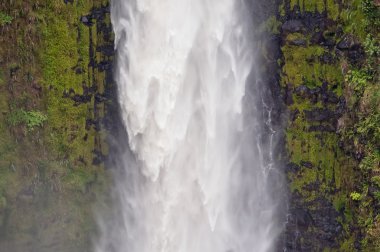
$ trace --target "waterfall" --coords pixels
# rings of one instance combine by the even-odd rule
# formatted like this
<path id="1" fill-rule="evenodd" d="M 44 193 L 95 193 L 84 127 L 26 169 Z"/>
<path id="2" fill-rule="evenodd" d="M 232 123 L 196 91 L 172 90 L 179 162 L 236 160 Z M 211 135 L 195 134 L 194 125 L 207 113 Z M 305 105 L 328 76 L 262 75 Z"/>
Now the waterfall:
<path id="1" fill-rule="evenodd" d="M 266 103 L 264 88 L 260 84 L 255 57 L 254 26 L 244 0 L 113 0 L 111 8 L 117 56 L 115 73 L 121 117 L 128 137 L 117 141 L 127 143 L 129 150 L 119 157 L 118 166 L 123 168 L 115 177 L 115 194 L 118 202 L 113 219 L 101 221 L 101 234 L 95 246 L 95 252 L 262 252 L 274 250 L 281 230 L 278 215 L 279 201 L 274 197 L 273 188 L 277 187 L 270 178 L 272 170 L 276 170 L 273 151 L 275 129 L 271 127 L 271 115 L 272 105 Z"/>

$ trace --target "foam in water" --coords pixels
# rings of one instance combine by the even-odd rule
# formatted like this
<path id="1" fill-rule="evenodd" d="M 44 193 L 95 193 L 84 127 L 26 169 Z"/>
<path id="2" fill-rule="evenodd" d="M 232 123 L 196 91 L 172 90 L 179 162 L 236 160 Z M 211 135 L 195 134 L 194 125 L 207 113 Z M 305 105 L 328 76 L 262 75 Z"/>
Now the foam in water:
<path id="1" fill-rule="evenodd" d="M 278 224 L 275 220 L 275 203 L 268 192 L 267 169 L 272 166 L 264 161 L 262 152 L 269 151 L 262 146 L 258 137 L 261 133 L 256 126 L 261 117 L 253 106 L 261 99 L 258 95 L 247 97 L 246 92 L 247 79 L 254 69 L 254 54 L 251 36 L 252 25 L 243 2 L 234 0 L 113 0 L 111 8 L 117 54 L 117 67 L 115 76 L 118 87 L 120 108 L 132 155 L 126 155 L 122 162 L 127 175 L 117 177 L 115 191 L 120 203 L 120 208 L 113 225 L 103 225 L 101 238 L 96 245 L 96 252 L 224 252 L 271 251 L 279 232 Z M 253 101 L 243 103 L 244 98 Z"/>

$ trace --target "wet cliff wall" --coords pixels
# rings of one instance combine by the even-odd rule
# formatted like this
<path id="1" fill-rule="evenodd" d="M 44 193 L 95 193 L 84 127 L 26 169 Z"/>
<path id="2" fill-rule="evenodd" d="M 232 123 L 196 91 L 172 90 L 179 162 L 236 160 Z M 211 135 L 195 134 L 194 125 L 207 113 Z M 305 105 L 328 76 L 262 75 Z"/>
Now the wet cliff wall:
<path id="1" fill-rule="evenodd" d="M 287 251 L 376 251 L 380 249 L 379 236 L 380 227 L 379 210 L 380 191 L 379 176 L 379 135 L 380 131 L 379 110 L 380 101 L 379 70 L 379 2 L 370 0 L 356 1 L 313 0 L 309 1 L 284 0 L 280 2 L 277 15 L 268 20 L 272 28 L 272 33 L 278 39 L 281 52 L 278 62 L 281 71 L 280 82 L 283 102 L 286 106 L 288 118 L 285 134 L 287 162 L 286 171 L 289 188 L 289 212 L 284 240 Z"/>
<path id="2" fill-rule="evenodd" d="M 26 252 L 31 251 L 62 251 L 79 252 L 90 251 L 91 236 L 96 228 L 92 210 L 93 203 L 100 201 L 106 186 L 108 177 L 104 168 L 104 162 L 108 153 L 106 141 L 107 132 L 108 108 L 112 106 L 112 57 L 113 53 L 112 30 L 110 23 L 108 1 L 102 0 L 56 0 L 26 1 L 16 0 L 14 1 L 1 1 L 0 6 L 0 251 Z"/>
<path id="3" fill-rule="evenodd" d="M 0 2 L 0 251 L 26 252 L 31 251 L 90 251 L 92 234 L 96 228 L 92 210 L 95 202 L 102 201 L 108 178 L 105 166 L 109 150 L 106 141 L 109 131 L 116 131 L 109 119 L 117 114 L 113 101 L 112 65 L 113 45 L 107 0 L 39 0 L 27 1 L 15 0 Z M 251 6 L 253 21 L 261 24 L 255 32 L 260 34 L 262 84 L 268 85 L 267 96 L 273 107 L 274 127 L 278 130 L 285 126 L 283 137 L 279 139 L 278 160 L 283 166 L 287 176 L 289 201 L 285 233 L 278 245 L 281 252 L 283 245 L 289 251 L 376 251 L 380 249 L 380 154 L 379 145 L 380 141 L 379 38 L 379 2 L 375 0 L 274 0 L 270 1 L 256 1 Z"/>

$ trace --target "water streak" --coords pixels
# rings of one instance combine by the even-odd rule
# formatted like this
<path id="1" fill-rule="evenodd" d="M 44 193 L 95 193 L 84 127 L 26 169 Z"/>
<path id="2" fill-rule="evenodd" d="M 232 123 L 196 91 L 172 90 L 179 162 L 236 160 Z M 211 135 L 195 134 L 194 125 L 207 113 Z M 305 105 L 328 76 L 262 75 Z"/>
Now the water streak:
<path id="1" fill-rule="evenodd" d="M 251 76 L 255 74 L 252 25 L 247 9 L 242 0 L 113 0 L 112 5 L 112 23 L 114 28 L 117 53 L 117 67 L 115 77 L 117 82 L 121 114 L 128 137 L 128 142 L 131 153 L 124 155 L 121 162 L 126 171 L 116 179 L 115 191 L 120 204 L 117 220 L 112 226 L 103 225 L 103 234 L 95 247 L 97 252 L 224 252 L 273 251 L 280 229 L 276 219 L 276 202 L 271 195 L 268 175 L 274 167 L 273 154 L 273 137 L 275 130 L 271 128 L 271 107 L 262 102 L 259 91 L 260 87 L 255 83 L 258 92 L 247 93 L 246 87 Z M 263 143 L 263 125 L 269 126 L 268 144 Z M 266 116 L 256 106 L 259 102 L 265 110 Z"/>

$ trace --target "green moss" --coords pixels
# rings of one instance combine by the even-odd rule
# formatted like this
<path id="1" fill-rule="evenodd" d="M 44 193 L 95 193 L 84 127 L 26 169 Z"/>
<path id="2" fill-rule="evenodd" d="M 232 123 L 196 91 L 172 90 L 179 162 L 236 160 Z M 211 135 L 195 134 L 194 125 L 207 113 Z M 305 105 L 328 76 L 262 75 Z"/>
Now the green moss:
<path id="1" fill-rule="evenodd" d="M 90 67 L 90 28 L 80 23 L 80 17 L 89 14 L 92 8 L 106 3 L 106 0 L 81 0 L 66 4 L 60 0 L 24 1 L 17 0 L 1 2 L 1 8 L 15 18 L 10 25 L 2 30 L 0 56 L 0 101 L 0 250 L 9 251 L 80 251 L 90 251 L 90 233 L 94 231 L 94 220 L 92 220 L 92 205 L 96 197 L 105 190 L 105 175 L 101 167 L 92 166 L 94 148 L 100 150 L 104 143 L 104 134 L 86 127 L 86 119 L 98 118 L 104 108 L 99 104 L 95 110 L 93 99 L 85 104 L 75 104 L 71 98 L 64 95 L 65 91 L 73 90 L 75 94 L 82 95 L 84 91 L 83 87 L 89 87 L 96 84 L 102 92 L 105 76 Z M 94 24 L 92 45 L 95 51 L 100 42 Z M 35 128 L 33 134 L 25 134 L 23 128 Z M 10 248 L 4 241 L 10 242 Z"/>
<path id="2" fill-rule="evenodd" d="M 286 77 L 282 79 L 287 83 L 291 83 L 296 86 L 300 85 L 305 82 L 319 81 L 316 76 L 322 76 L 326 74 L 328 70 L 328 66 L 318 63 L 318 57 L 322 55 L 326 50 L 319 46 L 300 47 L 296 47 L 285 45 L 282 49 L 284 57 L 286 63 L 283 68 L 284 77 Z"/>
<path id="3" fill-rule="evenodd" d="M 273 34 L 279 34 L 279 29 L 281 25 L 281 22 L 277 20 L 276 16 L 272 15 L 274 16 L 270 16 L 266 21 L 261 24 L 258 30 L 261 32 L 265 31 Z"/>
<path id="4" fill-rule="evenodd" d="M 48 127 L 50 128 L 49 141 L 55 149 L 58 156 L 64 157 L 68 157 L 73 161 L 80 157 L 89 163 L 92 162 L 91 153 L 94 148 L 94 137 L 88 137 L 86 144 L 83 140 L 85 136 L 89 134 L 85 128 L 86 122 L 86 118 L 91 118 L 91 106 L 93 101 L 88 104 L 75 105 L 71 99 L 63 97 L 63 94 L 72 90 L 77 94 L 83 93 L 83 86 L 90 86 L 89 76 L 93 73 L 88 73 L 88 66 L 90 58 L 89 53 L 89 28 L 78 22 L 81 16 L 87 14 L 92 5 L 92 1 L 79 1 L 78 5 L 66 5 L 62 2 L 55 2 L 47 5 L 47 8 L 41 11 L 44 20 L 39 27 L 42 31 L 43 43 L 40 54 L 42 68 L 43 78 L 45 89 L 49 90 L 46 102 L 46 106 L 48 111 L 49 121 Z M 75 69 L 81 69 L 82 74 L 76 74 Z M 61 15 L 55 15 L 58 9 Z M 95 132 L 90 132 L 90 134 L 95 134 Z"/>
<path id="5" fill-rule="evenodd" d="M 64 178 L 65 185 L 71 190 L 78 190 L 85 194 L 87 187 L 88 183 L 89 184 L 95 180 L 95 174 L 92 172 L 86 169 L 81 168 L 71 169 L 70 171 Z"/>
<path id="6" fill-rule="evenodd" d="M 352 0 L 354 1 L 349 1 L 345 2 L 345 7 L 342 11 L 341 15 L 340 16 L 344 24 L 344 29 L 345 33 L 349 33 L 358 35 L 361 39 L 363 39 L 367 36 L 366 29 L 365 17 L 364 15 L 360 10 L 362 0 Z"/>

